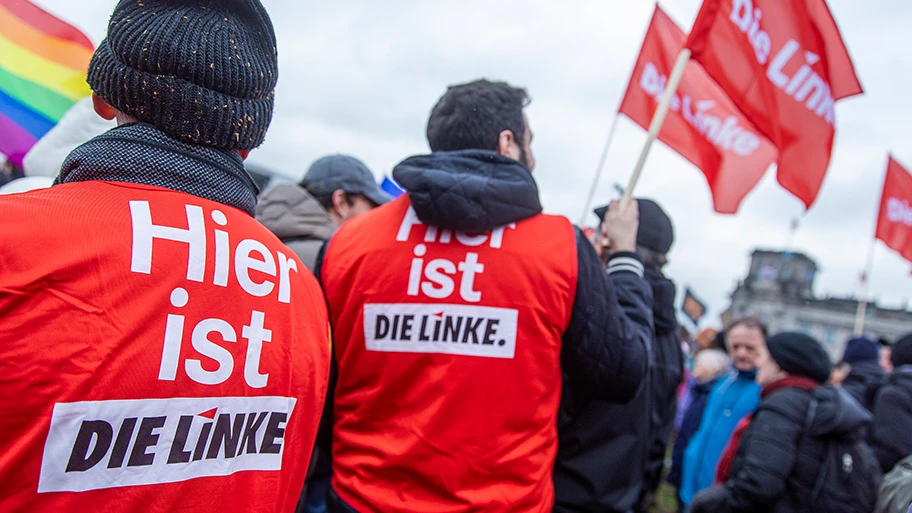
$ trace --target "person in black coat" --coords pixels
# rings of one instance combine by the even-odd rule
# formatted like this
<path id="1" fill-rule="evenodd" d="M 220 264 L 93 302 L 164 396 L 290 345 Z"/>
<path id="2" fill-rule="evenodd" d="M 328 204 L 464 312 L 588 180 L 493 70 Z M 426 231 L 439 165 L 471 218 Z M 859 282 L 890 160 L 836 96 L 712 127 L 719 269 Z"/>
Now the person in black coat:
<path id="1" fill-rule="evenodd" d="M 883 472 L 889 472 L 901 460 L 912 455 L 912 333 L 897 341 L 894 347 L 891 358 L 895 371 L 890 377 L 887 384 L 882 387 L 878 394 L 874 408 L 874 423 L 871 442 Z"/>
<path id="2" fill-rule="evenodd" d="M 873 453 L 863 441 L 866 426 L 871 420 L 870 414 L 847 393 L 823 384 L 829 377 L 831 366 L 827 353 L 817 341 L 805 335 L 794 333 L 783 333 L 768 339 L 769 357 L 762 358 L 757 379 L 763 387 L 761 403 L 756 413 L 734 433 L 729 446 L 719 463 L 718 476 L 725 484 L 699 493 L 691 504 L 691 513 L 740 513 L 744 512 L 799 513 L 820 511 L 818 501 L 824 495 L 813 496 L 825 465 L 829 460 L 829 449 L 834 440 L 845 441 L 858 449 L 856 461 L 842 459 L 843 469 L 849 468 L 851 483 L 845 487 L 858 493 L 842 502 L 845 512 L 870 513 L 874 509 L 881 477 Z M 818 493 L 829 494 L 833 490 L 825 488 Z"/>
<path id="3" fill-rule="evenodd" d="M 651 383 L 650 443 L 648 449 L 640 511 L 646 511 L 651 503 L 661 480 L 668 445 L 674 425 L 677 409 L 677 391 L 684 377 L 684 356 L 677 328 L 676 313 L 674 306 L 676 291 L 675 285 L 663 275 L 660 269 L 650 265 L 649 250 L 644 247 L 637 250 L 646 260 L 645 278 L 649 281 L 653 289 L 654 305 L 655 338 L 653 344 L 654 354 Z"/>
<path id="4" fill-rule="evenodd" d="M 637 234 L 637 253 L 646 268 L 645 277 L 651 286 L 653 297 L 654 334 L 649 355 L 649 377 L 637 395 L 628 404 L 612 404 L 594 397 L 592 391 L 564 386 L 558 418 L 559 448 L 554 468 L 555 512 L 629 512 L 637 509 L 647 487 L 647 479 L 653 479 L 658 484 L 667 443 L 674 420 L 676 408 L 676 391 L 683 377 L 683 358 L 675 314 L 675 285 L 660 272 L 675 237 L 671 220 L 654 201 L 639 198 L 639 228 Z M 605 211 L 597 209 L 596 214 L 602 217 Z M 650 455 L 655 455 L 654 460 L 650 468 Z"/>
<path id="5" fill-rule="evenodd" d="M 704 410 L 710 394 L 719 379 L 727 373 L 730 367 L 730 360 L 725 352 L 717 349 L 707 349 L 697 353 L 694 363 L 694 381 L 690 388 L 691 399 L 685 413 L 673 447 L 671 469 L 666 480 L 676 488 L 680 487 L 684 455 L 685 450 L 694 433 L 699 429 Z"/>
<path id="6" fill-rule="evenodd" d="M 879 389 L 887 381 L 887 375 L 879 362 L 880 346 L 877 342 L 861 337 L 848 341 L 842 360 L 850 366 L 850 370 L 842 383 L 842 388 L 847 392 L 869 411 L 873 410 L 876 396 Z"/>

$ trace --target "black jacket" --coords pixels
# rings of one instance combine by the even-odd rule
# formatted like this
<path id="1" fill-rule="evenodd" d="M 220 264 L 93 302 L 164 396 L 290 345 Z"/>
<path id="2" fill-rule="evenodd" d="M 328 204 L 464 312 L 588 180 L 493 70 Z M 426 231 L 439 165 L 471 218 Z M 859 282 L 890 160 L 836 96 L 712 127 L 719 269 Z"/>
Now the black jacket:
<path id="1" fill-rule="evenodd" d="M 788 388 L 776 391 L 763 398 L 760 405 L 743 437 L 724 486 L 701 492 L 691 505 L 691 513 L 731 513 L 754 512 L 782 513 L 815 512 L 813 506 L 809 504 L 827 454 L 828 446 L 823 440 L 836 437 L 847 440 L 863 441 L 866 426 L 871 420 L 870 414 L 848 394 L 829 386 L 821 386 L 812 392 L 796 388 Z M 869 447 L 863 444 L 867 461 L 853 462 L 871 495 L 875 499 L 881 476 Z M 808 423 L 812 399 L 816 399 L 817 405 Z"/>
<path id="2" fill-rule="evenodd" d="M 565 390 L 585 390 L 606 401 L 628 402 L 639 392 L 646 378 L 649 347 L 653 322 L 651 289 L 642 276 L 642 265 L 634 253 L 614 255 L 609 263 L 610 277 L 605 271 L 596 253 L 581 231 L 576 229 L 578 280 L 569 326 L 563 336 L 561 357 Z M 412 206 L 423 223 L 441 228 L 478 233 L 535 216 L 542 211 L 536 183 L 527 168 L 517 161 L 485 150 L 463 150 L 409 158 L 395 168 L 394 177 L 407 190 Z M 329 511 L 352 511 L 334 497 Z M 322 263 L 322 254 L 317 263 L 318 270 Z M 445 450 L 459 451 L 457 446 Z"/>
<path id="3" fill-rule="evenodd" d="M 683 379 L 683 354 L 679 337 L 675 306 L 676 289 L 674 283 L 667 279 L 660 271 L 647 269 L 645 275 L 652 287 L 654 299 L 653 311 L 654 315 L 655 337 L 653 345 L 654 357 L 654 367 L 651 375 L 652 389 L 652 407 L 650 429 L 652 440 L 649 451 L 645 477 L 645 486 L 647 491 L 654 492 L 659 484 L 664 466 L 667 447 L 674 425 L 677 409 L 677 391 Z"/>
<path id="4" fill-rule="evenodd" d="M 912 455 L 912 366 L 905 366 L 896 370 L 879 392 L 875 404 L 873 429 L 870 440 L 883 472 L 889 472 L 901 460 Z"/>
<path id="5" fill-rule="evenodd" d="M 675 286 L 657 271 L 647 270 L 645 275 L 653 292 L 653 313 L 655 338 L 651 347 L 649 379 L 634 399 L 627 404 L 614 404 L 600 400 L 592 390 L 565 387 L 562 397 L 558 426 L 559 448 L 554 470 L 555 494 L 554 512 L 626 512 L 634 509 L 643 491 L 658 483 L 669 433 L 674 421 L 676 402 L 676 389 L 683 375 L 683 357 L 678 340 L 674 306 Z M 611 276 L 624 295 L 627 277 Z"/>
<path id="6" fill-rule="evenodd" d="M 582 232 L 576 228 L 578 279 L 569 325 L 563 337 L 561 364 L 573 389 L 593 391 L 600 399 L 616 402 L 629 402 L 639 390 L 647 373 L 647 352 L 653 325 L 651 288 L 642 277 L 642 265 L 635 254 L 616 254 L 609 262 L 609 271 L 615 278 L 606 275 L 598 256 Z M 537 215 L 542 212 L 537 185 L 528 169 L 517 161 L 487 150 L 463 150 L 412 157 L 399 164 L 394 171 L 394 177 L 407 191 L 412 205 L 422 223 L 442 228 L 474 233 L 484 232 Z"/>
<path id="7" fill-rule="evenodd" d="M 672 457 L 672 465 L 667 480 L 677 488 L 681 483 L 684 457 L 685 451 L 690 440 L 700 427 L 703 414 L 710 394 L 719 379 L 715 379 L 705 383 L 694 382 L 691 388 L 691 401 L 683 417 L 680 429 L 674 443 Z"/>
<path id="8" fill-rule="evenodd" d="M 877 361 L 864 361 L 852 365 L 850 373 L 846 376 L 841 387 L 845 390 L 863 406 L 869 411 L 873 411 L 875 399 L 880 388 L 887 380 L 887 375 Z"/>

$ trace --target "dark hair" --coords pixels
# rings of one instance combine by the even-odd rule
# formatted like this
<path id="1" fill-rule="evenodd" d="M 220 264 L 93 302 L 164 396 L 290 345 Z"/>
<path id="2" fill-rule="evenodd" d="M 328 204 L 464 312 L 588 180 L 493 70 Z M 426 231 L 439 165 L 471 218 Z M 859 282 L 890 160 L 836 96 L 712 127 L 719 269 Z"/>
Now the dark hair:
<path id="1" fill-rule="evenodd" d="M 668 263 L 667 256 L 650 249 L 643 246 L 637 245 L 636 248 L 636 253 L 642 258 L 644 266 L 656 270 L 660 270 Z"/>
<path id="2" fill-rule="evenodd" d="M 469 83 L 451 86 L 433 108 L 427 126 L 427 138 L 432 151 L 451 151 L 469 149 L 497 150 L 499 135 L 503 130 L 510 130 L 519 146 L 523 148 L 526 128 L 522 110 L 530 101 L 525 89 L 513 87 L 505 82 L 492 82 L 485 79 L 481 79 Z"/>
<path id="3" fill-rule="evenodd" d="M 333 195 L 335 191 L 326 195 L 315 195 L 311 193 L 320 205 L 328 212 L 333 208 Z M 351 194 L 343 191 L 344 193 L 344 201 L 350 206 L 354 205 L 355 201 L 360 194 Z"/>
<path id="4" fill-rule="evenodd" d="M 734 328 L 740 326 L 747 328 L 760 330 L 765 340 L 768 336 L 768 327 L 757 317 L 750 316 L 738 319 L 732 322 L 725 331 L 729 332 Z"/>

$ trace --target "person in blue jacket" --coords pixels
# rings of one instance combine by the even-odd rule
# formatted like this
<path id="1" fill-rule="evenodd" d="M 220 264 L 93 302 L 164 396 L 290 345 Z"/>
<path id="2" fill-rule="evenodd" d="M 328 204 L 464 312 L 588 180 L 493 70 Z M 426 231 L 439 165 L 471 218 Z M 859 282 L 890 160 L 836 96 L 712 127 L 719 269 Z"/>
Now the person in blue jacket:
<path id="1" fill-rule="evenodd" d="M 767 333 L 766 327 L 757 318 L 744 318 L 733 323 L 726 332 L 727 348 L 732 359 L 733 371 L 714 387 L 707 402 L 698 431 L 694 434 L 685 450 L 679 497 L 682 504 L 689 505 L 697 493 L 712 486 L 715 478 L 717 463 L 738 423 L 758 407 L 760 399 L 760 387 L 755 381 L 758 358 L 766 351 L 765 344 Z"/>

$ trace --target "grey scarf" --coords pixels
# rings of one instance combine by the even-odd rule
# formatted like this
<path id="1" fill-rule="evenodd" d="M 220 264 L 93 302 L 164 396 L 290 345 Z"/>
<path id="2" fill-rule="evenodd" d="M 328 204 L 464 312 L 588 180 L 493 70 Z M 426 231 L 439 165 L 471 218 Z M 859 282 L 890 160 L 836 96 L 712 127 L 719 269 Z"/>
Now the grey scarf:
<path id="1" fill-rule="evenodd" d="M 182 192 L 237 208 L 254 217 L 258 188 L 246 171 L 240 155 L 234 151 L 186 144 L 170 138 L 150 124 L 133 123 L 119 126 L 76 148 L 67 158 L 55 183 L 67 183 L 100 180 L 151 185 Z"/>

